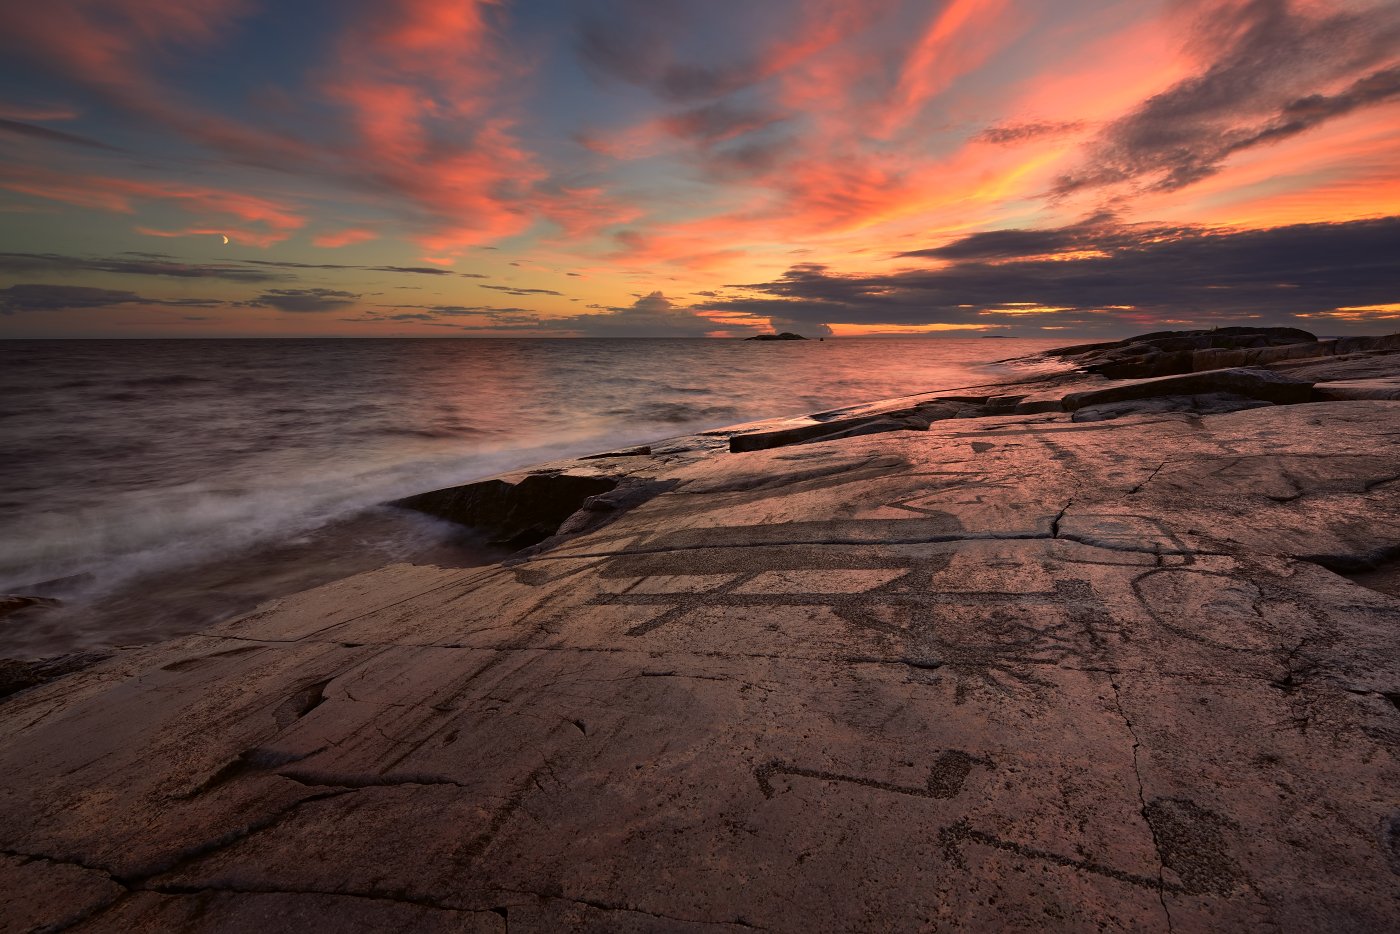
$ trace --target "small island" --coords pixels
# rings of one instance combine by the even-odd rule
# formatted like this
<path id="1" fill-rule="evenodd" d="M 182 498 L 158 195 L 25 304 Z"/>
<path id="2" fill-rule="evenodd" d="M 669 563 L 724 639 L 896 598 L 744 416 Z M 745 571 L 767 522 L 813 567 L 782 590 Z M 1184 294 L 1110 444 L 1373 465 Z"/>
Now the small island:
<path id="1" fill-rule="evenodd" d="M 753 341 L 800 341 L 808 339 L 801 335 L 791 332 L 783 332 L 775 334 L 761 334 L 746 338 L 744 340 Z"/>

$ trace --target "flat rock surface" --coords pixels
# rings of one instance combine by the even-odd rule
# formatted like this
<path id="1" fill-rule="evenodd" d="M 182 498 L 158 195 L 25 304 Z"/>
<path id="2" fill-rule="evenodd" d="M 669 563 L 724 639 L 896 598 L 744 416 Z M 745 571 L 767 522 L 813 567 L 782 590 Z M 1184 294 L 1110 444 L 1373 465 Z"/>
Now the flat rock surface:
<path id="1" fill-rule="evenodd" d="M 500 565 L 470 569 L 396 565 L 287 598 L 194 637 L 134 650 L 12 697 L 0 709 L 0 931 L 610 931 L 757 930 L 1380 931 L 1400 928 L 1400 599 L 1326 569 L 1383 577 L 1400 548 L 1400 402 L 1352 400 L 1214 414 L 1166 413 L 1074 424 L 1066 413 L 937 420 L 929 428 L 737 454 L 674 446 L 623 460 L 632 480 L 665 481 L 663 492 Z"/>
<path id="2" fill-rule="evenodd" d="M 1319 398 L 1331 400 L 1375 399 L 1400 399 L 1400 376 L 1390 376 L 1365 379 L 1343 380 L 1319 383 L 1314 387 Z"/>

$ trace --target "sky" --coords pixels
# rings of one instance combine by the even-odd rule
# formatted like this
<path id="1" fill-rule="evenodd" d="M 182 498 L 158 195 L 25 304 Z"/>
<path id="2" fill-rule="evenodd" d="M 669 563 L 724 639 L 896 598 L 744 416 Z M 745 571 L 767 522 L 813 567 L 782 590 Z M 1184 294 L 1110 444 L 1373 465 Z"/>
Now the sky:
<path id="1" fill-rule="evenodd" d="M 0 337 L 641 337 L 735 337 L 786 329 L 811 337 L 898 334 L 1076 337 L 1230 325 L 1291 325 L 1327 335 L 1400 331 L 1400 0 L 270 0 L 48 0 L 0 5 Z"/>

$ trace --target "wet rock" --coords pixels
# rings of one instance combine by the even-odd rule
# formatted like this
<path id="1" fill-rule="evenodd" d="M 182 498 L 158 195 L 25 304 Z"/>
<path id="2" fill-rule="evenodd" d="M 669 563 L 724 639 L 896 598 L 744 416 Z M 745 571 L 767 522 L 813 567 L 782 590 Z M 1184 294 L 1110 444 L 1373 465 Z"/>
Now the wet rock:
<path id="1" fill-rule="evenodd" d="M 560 474 L 532 474 L 515 483 L 494 479 L 407 497 L 392 504 L 458 523 L 483 532 L 492 537 L 492 544 L 515 548 L 528 547 L 554 535 L 563 523 L 591 497 L 611 492 L 619 483 L 610 477 Z"/>
<path id="2" fill-rule="evenodd" d="M 629 479 L 622 479 L 614 489 L 588 497 L 580 505 L 557 529 L 556 534 L 562 536 L 576 535 L 594 531 L 615 520 L 623 514 L 676 487 L 679 482 L 674 480 Z"/>
<path id="3" fill-rule="evenodd" d="M 85 669 L 111 657 L 111 652 L 81 652 L 40 659 L 20 659 L 0 658 L 0 698 L 6 698 L 21 691 L 43 684 Z"/>
<path id="4" fill-rule="evenodd" d="M 652 454 L 652 446 L 638 446 L 617 451 L 588 455 L 580 458 L 580 460 L 590 460 L 648 456 Z"/>

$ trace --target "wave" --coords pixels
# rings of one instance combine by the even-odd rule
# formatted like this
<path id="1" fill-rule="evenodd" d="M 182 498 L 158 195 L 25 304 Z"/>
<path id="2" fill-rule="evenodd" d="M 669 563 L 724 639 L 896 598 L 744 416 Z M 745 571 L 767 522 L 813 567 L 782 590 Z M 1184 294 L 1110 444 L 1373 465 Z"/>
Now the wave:
<path id="1" fill-rule="evenodd" d="M 242 488 L 219 481 L 115 492 L 97 506 L 30 516 L 0 539 L 0 592 L 21 591 L 42 581 L 78 580 L 65 595 L 82 600 L 97 598 L 137 577 L 174 573 L 273 542 L 295 538 L 400 497 L 468 482 L 540 463 L 656 440 L 665 430 L 653 423 L 625 432 L 588 435 L 467 454 L 410 460 L 369 470 L 310 470 L 300 475 L 269 478 L 265 486 Z"/>

